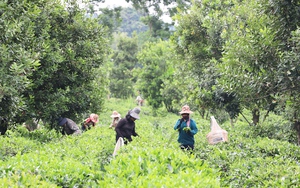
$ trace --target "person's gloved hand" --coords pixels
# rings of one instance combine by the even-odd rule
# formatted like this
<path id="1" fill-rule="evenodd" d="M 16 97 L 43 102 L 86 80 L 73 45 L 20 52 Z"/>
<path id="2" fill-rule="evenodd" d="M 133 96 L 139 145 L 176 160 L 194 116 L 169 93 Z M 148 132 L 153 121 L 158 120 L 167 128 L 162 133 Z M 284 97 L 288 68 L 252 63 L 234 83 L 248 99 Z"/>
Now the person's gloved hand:
<path id="1" fill-rule="evenodd" d="M 183 130 L 184 131 L 187 133 L 191 131 L 190 127 L 184 127 Z"/>

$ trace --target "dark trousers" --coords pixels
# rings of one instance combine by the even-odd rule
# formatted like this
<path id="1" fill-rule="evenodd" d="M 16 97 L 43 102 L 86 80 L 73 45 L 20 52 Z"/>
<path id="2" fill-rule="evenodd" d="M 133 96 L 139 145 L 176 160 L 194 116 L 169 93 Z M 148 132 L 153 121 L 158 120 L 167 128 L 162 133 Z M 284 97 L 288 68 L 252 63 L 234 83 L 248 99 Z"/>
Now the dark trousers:
<path id="1" fill-rule="evenodd" d="M 183 150 L 194 150 L 194 145 L 180 145 L 180 148 Z"/>

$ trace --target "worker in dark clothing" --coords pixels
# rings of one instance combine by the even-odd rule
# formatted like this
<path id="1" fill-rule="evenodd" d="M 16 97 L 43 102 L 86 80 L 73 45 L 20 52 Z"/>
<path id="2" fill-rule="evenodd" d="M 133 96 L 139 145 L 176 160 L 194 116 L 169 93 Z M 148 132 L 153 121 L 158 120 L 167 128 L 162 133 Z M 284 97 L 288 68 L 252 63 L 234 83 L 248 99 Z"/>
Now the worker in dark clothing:
<path id="1" fill-rule="evenodd" d="M 121 136 L 124 140 L 124 144 L 128 144 L 127 143 L 132 141 L 132 136 L 138 136 L 138 135 L 135 131 L 135 120 L 140 119 L 139 115 L 140 111 L 140 108 L 137 107 L 132 110 L 129 111 L 125 118 L 123 118 L 120 120 L 115 128 L 116 134 L 116 142 Z"/>
<path id="2" fill-rule="evenodd" d="M 77 135 L 81 134 L 81 131 L 77 125 L 74 121 L 68 118 L 59 118 L 58 124 L 63 127 L 62 130 L 62 134 L 65 135 L 65 134 L 70 135 Z"/>

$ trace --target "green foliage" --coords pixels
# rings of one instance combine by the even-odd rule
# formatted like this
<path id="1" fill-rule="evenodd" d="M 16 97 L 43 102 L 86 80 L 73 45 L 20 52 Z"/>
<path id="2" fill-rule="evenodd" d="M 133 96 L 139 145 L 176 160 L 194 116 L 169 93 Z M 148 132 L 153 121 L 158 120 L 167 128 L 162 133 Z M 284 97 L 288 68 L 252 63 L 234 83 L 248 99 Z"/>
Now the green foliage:
<path id="1" fill-rule="evenodd" d="M 176 13 L 178 9 L 184 9 L 188 7 L 189 7 L 191 1 L 189 0 L 164 0 L 162 3 L 161 0 L 126 0 L 126 2 L 131 2 L 134 8 L 138 10 L 142 10 L 144 12 L 148 15 L 153 14 L 158 16 L 159 17 L 163 15 L 163 13 L 166 13 L 161 6 L 161 4 L 163 4 L 167 10 L 167 14 L 171 16 L 172 16 Z M 175 2 L 177 4 L 174 6 Z M 167 6 L 169 5 L 174 5 L 172 6 Z"/>
<path id="2" fill-rule="evenodd" d="M 160 90 L 163 100 L 164 105 L 168 112 L 171 112 L 176 113 L 181 107 L 180 102 L 182 98 L 184 98 L 182 91 L 180 88 L 178 81 L 176 81 L 174 76 L 173 74 L 174 72 L 173 67 L 172 69 L 170 65 L 169 68 L 166 73 L 167 73 L 164 79 L 163 80 L 162 88 Z"/>
<path id="3" fill-rule="evenodd" d="M 219 183 L 216 177 L 217 174 L 202 161 L 192 156 L 187 155 L 181 151 L 178 150 L 174 152 L 174 148 L 167 148 L 163 150 L 160 148 L 154 148 L 149 152 L 146 142 L 139 142 L 139 144 L 145 146 L 142 148 L 136 148 L 133 144 L 121 151 L 119 155 L 111 163 L 106 169 L 112 175 L 108 175 L 106 179 L 99 184 L 103 186 L 110 184 L 107 184 L 114 181 L 120 185 L 118 186 L 125 187 L 129 186 L 138 187 L 144 186 L 149 187 L 168 187 L 172 186 L 179 187 L 183 185 L 190 187 L 201 187 L 207 187 L 208 184 L 211 187 L 220 187 Z M 125 167 L 130 163 L 130 169 Z M 149 145 L 152 145 L 151 141 Z"/>
<path id="4" fill-rule="evenodd" d="M 177 142 L 172 136 L 174 132 L 173 127 L 179 116 L 166 112 L 166 108 L 159 108 L 160 115 L 155 117 L 150 115 L 151 107 L 142 105 L 140 115 L 141 119 L 136 121 L 136 130 L 141 137 L 134 137 L 133 141 L 121 148 L 115 158 L 112 157 L 115 143 L 115 133 L 108 124 L 112 110 L 117 110 L 122 114 L 135 105 L 133 99 L 122 100 L 113 98 L 105 102 L 106 107 L 100 115 L 101 119 L 97 127 L 77 136 L 61 136 L 54 131 L 48 132 L 44 129 L 26 133 L 26 128 L 19 128 L 14 131 L 10 130 L 8 136 L 0 136 L 1 161 L 0 170 L 0 185 L 14 187 L 37 187 L 41 186 L 60 187 L 173 187 L 273 187 L 296 187 L 299 181 L 299 160 L 300 152 L 299 147 L 286 141 L 287 137 L 280 139 L 280 135 L 275 136 L 271 139 L 262 135 L 257 135 L 256 127 L 249 127 L 239 116 L 234 128 L 228 121 L 219 125 L 229 133 L 229 142 L 209 146 L 205 135 L 210 131 L 209 121 L 202 119 L 196 111 L 192 116 L 197 124 L 199 131 L 195 136 L 196 145 L 193 154 L 181 151 Z M 286 122 L 280 117 L 271 113 L 269 124 L 278 123 L 277 132 L 285 130 Z"/>
<path id="5" fill-rule="evenodd" d="M 270 115 L 265 122 L 261 123 L 260 124 L 260 125 L 255 127 L 251 130 L 253 135 L 256 136 L 265 137 L 270 139 L 274 139 L 282 141 L 290 142 L 295 143 L 297 142 L 297 138 L 295 133 L 293 129 L 293 126 L 289 120 L 285 118 L 279 118 L 274 115 L 275 114 L 270 114 Z"/>
<path id="6" fill-rule="evenodd" d="M 189 11 L 182 11 L 175 17 L 177 21 L 176 32 L 172 38 L 176 50 L 167 42 L 162 41 L 150 43 L 136 56 L 142 40 L 136 38 L 120 37 L 116 51 L 113 55 L 113 65 L 103 64 L 107 55 L 106 37 L 108 32 L 107 28 L 113 28 L 118 16 L 109 12 L 99 20 L 84 15 L 74 2 L 70 2 L 69 7 L 62 7 L 61 2 L 46 1 L 28 1 L 6 2 L 1 4 L 0 50 L 1 57 L 0 76 L 0 109 L 1 115 L 9 118 L 12 123 L 21 122 L 33 118 L 43 119 L 50 126 L 54 125 L 56 117 L 62 115 L 78 120 L 90 112 L 102 112 L 100 126 L 76 137 L 68 136 L 64 137 L 56 132 L 43 129 L 29 132 L 23 127 L 9 130 L 7 136 L 1 136 L 1 151 L 0 182 L 3 187 L 14 186 L 27 187 L 36 185 L 56 187 L 113 187 L 120 186 L 147 187 L 176 186 L 203 187 L 297 187 L 299 180 L 299 148 L 294 145 L 297 139 L 290 122 L 299 122 L 299 28 L 299 3 L 295 1 L 289 3 L 280 1 L 239 1 L 233 0 L 195 1 Z M 115 141 L 114 130 L 108 129 L 111 111 L 118 110 L 123 116 L 136 105 L 133 98 L 124 101 L 114 98 L 104 102 L 108 106 L 103 108 L 108 75 L 110 79 L 110 89 L 113 95 L 122 98 L 132 97 L 134 90 L 140 89 L 150 106 L 142 106 L 141 119 L 137 121 L 137 131 L 140 136 L 122 148 L 116 158 L 111 157 Z M 182 104 L 189 104 L 194 112 L 193 116 L 199 128 L 194 154 L 182 153 L 174 137 L 173 125 L 179 117 L 169 113 L 179 111 Z M 229 132 L 229 142 L 211 146 L 207 144 L 206 135 L 209 131 L 209 123 L 205 118 L 212 113 L 223 128 Z M 150 25 L 153 36 L 164 36 L 168 28 L 163 26 L 158 16 L 149 15 L 143 19 Z M 252 115 L 251 110 L 255 108 L 266 115 L 266 120 L 255 127 L 249 127 L 246 119 L 242 119 L 238 114 L 240 107 L 247 119 Z M 133 1 L 135 8 L 150 8 L 152 1 Z M 226 120 L 228 116 L 220 106 L 230 113 L 231 118 L 236 118 L 234 127 Z M 224 99 L 234 93 L 238 96 L 241 105 L 232 99 Z M 156 116 L 150 116 L 151 108 L 155 109 Z M 106 28 L 97 23 L 106 24 Z M 111 68 L 112 74 L 106 73 Z M 167 4 L 174 1 L 163 1 Z M 285 114 L 285 118 L 277 116 Z M 159 8 L 157 2 L 154 7 Z M 268 113 L 273 110 L 277 113 Z M 135 84 L 138 78 L 137 88 Z"/>
<path id="7" fill-rule="evenodd" d="M 37 39 L 35 36 L 35 25 L 32 21 L 32 19 L 36 19 L 40 13 L 40 9 L 31 5 L 35 3 L 25 3 L 27 2 L 1 3 L 0 38 L 1 43 L 0 48 L 0 62 L 1 60 L 0 71 L 0 112 L 1 116 L 11 119 L 24 108 L 26 108 L 26 100 L 22 94 L 22 92 L 26 90 L 32 86 L 30 77 L 34 71 L 36 71 L 40 64 L 38 52 L 31 49 L 31 47 L 37 45 Z M 24 8 L 23 10 L 24 5 L 28 7 L 26 12 Z"/>
<path id="8" fill-rule="evenodd" d="M 30 140 L 25 137 L 21 137 L 12 135 L 13 136 L 1 136 L 1 144 L 0 149 L 1 147 L 1 152 L 0 157 L 2 161 L 4 161 L 12 157 L 17 155 L 19 153 L 24 154 L 32 151 L 39 148 L 41 144 L 42 143 L 36 142 L 34 142 Z"/>
<path id="9" fill-rule="evenodd" d="M 112 9 L 104 8 L 100 8 L 100 14 L 98 15 L 99 21 L 100 24 L 108 28 L 108 33 L 106 34 L 112 34 L 121 24 L 122 19 L 121 14 L 122 8 L 120 7 L 116 7 Z"/>
<path id="10" fill-rule="evenodd" d="M 166 87 L 164 91 L 164 98 L 161 93 L 164 88 L 164 84 L 170 83 L 173 79 L 173 70 L 172 65 L 174 58 L 171 51 L 172 47 L 167 41 L 161 41 L 157 43 L 149 43 L 145 45 L 142 51 L 138 55 L 139 62 L 142 64 L 142 68 L 136 70 L 138 77 L 137 86 L 138 88 L 146 99 L 150 106 L 152 106 L 154 111 L 155 110 L 162 106 L 163 101 L 169 111 L 173 111 L 172 102 L 172 96 L 176 95 L 176 93 L 170 94 L 177 88 L 170 87 L 168 92 Z M 172 95 L 171 98 L 168 94 Z"/>
<path id="11" fill-rule="evenodd" d="M 14 173 L 9 175 L 11 176 L 7 177 L 0 178 L 0 186 L 3 187 L 12 187 L 13 184 L 16 187 L 38 187 L 50 187 L 55 188 L 60 187 L 56 185 L 56 184 L 41 180 L 42 179 L 41 176 L 33 174 L 28 174 L 24 172 L 18 172 Z M 34 185 L 33 183 L 34 181 Z"/>
<path id="12" fill-rule="evenodd" d="M 33 131 L 29 131 L 23 126 L 18 126 L 12 131 L 8 132 L 8 137 L 21 137 L 26 138 L 29 140 L 35 141 L 42 144 L 57 140 L 61 138 L 61 134 L 54 130 L 50 130 L 43 126 Z"/>
<path id="13" fill-rule="evenodd" d="M 275 93 L 277 89 L 276 85 L 272 84 L 274 77 L 273 70 L 277 69 L 278 56 L 277 53 L 280 42 L 276 41 L 274 29 L 270 23 L 273 22 L 272 16 L 264 14 L 261 10 L 266 6 L 265 2 L 254 2 L 241 3 L 235 6 L 227 17 L 231 24 L 236 26 L 231 29 L 223 30 L 224 34 L 228 33 L 231 36 L 226 40 L 225 51 L 221 66 L 221 70 L 224 70 L 224 75 L 219 81 L 226 90 L 235 92 L 240 96 L 244 104 L 248 106 L 251 105 L 252 107 L 257 106 L 261 107 L 271 103 L 272 99 L 271 95 Z M 253 11 L 248 11 L 250 6 Z M 249 87 L 245 88 L 246 83 Z M 247 22 L 244 21 L 247 16 Z M 230 69 L 226 68 L 230 65 Z M 225 79 L 226 84 L 223 83 Z M 237 43 L 233 41 L 238 41 Z"/>
<path id="14" fill-rule="evenodd" d="M 223 62 L 220 67 L 224 74 L 218 81 L 225 90 L 234 92 L 238 94 L 243 104 L 247 106 L 263 108 L 270 106 L 274 103 L 285 103 L 282 100 L 287 98 L 291 94 L 294 102 L 294 91 L 295 87 L 290 87 L 296 78 L 295 74 L 288 74 L 293 70 L 297 69 L 293 60 L 286 56 L 280 55 L 288 51 L 292 53 L 292 45 L 289 44 L 291 34 L 298 22 L 293 19 L 299 16 L 299 11 L 294 11 L 299 8 L 299 4 L 295 3 L 284 3 L 277 1 L 271 3 L 266 1 L 259 2 L 254 1 L 240 3 L 235 5 L 226 17 L 227 23 L 230 23 L 231 27 L 226 28 L 222 31 L 222 35 L 226 40 L 226 44 L 224 50 Z M 295 14 L 292 19 L 289 15 L 291 14 Z M 291 93 L 287 94 L 287 91 Z M 271 107 L 269 110 L 273 110 Z"/>
<path id="15" fill-rule="evenodd" d="M 99 97 L 92 101 L 89 96 L 92 95 L 95 84 L 92 82 L 97 74 L 96 69 L 103 63 L 105 52 L 105 41 L 103 38 L 103 29 L 101 25 L 96 24 L 98 20 L 90 18 L 84 18 L 83 13 L 79 11 L 78 7 L 74 6 L 69 8 L 69 11 L 62 15 L 63 7 L 51 10 L 50 15 L 53 19 L 59 20 L 64 23 L 64 27 L 58 22 L 50 22 L 51 29 L 56 28 L 58 33 L 53 33 L 48 29 L 48 34 L 50 45 L 46 48 L 41 60 L 43 63 L 38 72 L 33 76 L 34 82 L 34 89 L 26 94 L 30 99 L 30 96 L 35 96 L 31 104 L 33 109 L 38 116 L 45 120 L 52 122 L 59 116 L 64 116 L 76 119 L 77 115 L 86 111 L 92 111 L 97 109 L 97 105 L 101 105 L 100 101 L 104 94 L 98 93 Z M 55 86 L 53 83 L 57 83 Z M 97 83 L 97 85 L 102 83 Z"/>
<path id="16" fill-rule="evenodd" d="M 141 20 L 143 23 L 147 24 L 149 29 L 148 32 L 150 35 L 150 36 L 154 38 L 166 40 L 169 39 L 172 32 L 170 29 L 172 25 L 173 24 L 164 23 L 163 21 L 159 20 L 157 16 L 144 16 L 146 17 L 142 17 Z"/>
<path id="17" fill-rule="evenodd" d="M 201 2 L 194 2 L 188 12 L 182 11 L 174 17 L 178 23 L 175 34 L 173 35 L 171 39 L 175 46 L 175 51 L 181 60 L 176 66 L 176 77 L 181 87 L 181 91 L 185 97 L 182 101 L 182 103 L 187 103 L 193 108 L 197 108 L 203 118 L 208 111 L 224 108 L 226 108 L 217 104 L 213 98 L 216 90 L 221 88 L 216 87 L 217 82 L 215 81 L 223 74 L 218 70 L 217 66 L 220 62 L 220 58 L 222 57 L 222 46 L 224 42 L 220 35 L 222 28 L 222 21 L 225 13 L 221 11 L 224 10 L 230 6 L 227 1 L 205 1 Z"/>
<path id="18" fill-rule="evenodd" d="M 79 8 L 75 1 L 70 1 L 67 8 L 59 1 L 55 2 L 46 0 L 41 2 L 37 2 L 33 1 L 29 2 L 17 1 L 13 3 L 4 3 L 3 6 L 2 18 L 1 37 L 3 64 L 2 62 L 1 80 L 5 82 L 1 97 L 1 114 L 9 119 L 11 123 L 22 123 L 32 118 L 41 119 L 47 123 L 54 123 L 59 116 L 64 116 L 76 119 L 82 113 L 86 111 L 95 111 L 101 108 L 101 103 L 97 102 L 103 98 L 104 90 L 93 90 L 94 87 L 104 83 L 97 83 L 93 82 L 97 70 L 104 61 L 107 51 L 106 41 L 104 38 L 104 28 L 99 24 L 97 19 L 86 17 L 84 12 Z M 90 100 L 92 95 L 95 100 Z M 5 86 L 7 83 L 9 87 Z"/>
<path id="19" fill-rule="evenodd" d="M 12 164 L 15 168 L 10 168 L 10 165 L 2 168 L 7 173 L 2 174 L 1 178 L 5 177 L 6 175 L 13 174 L 20 172 L 34 174 L 41 178 L 40 181 L 52 182 L 61 187 L 66 187 L 81 186 L 95 183 L 96 179 L 100 179 L 101 175 L 101 171 L 95 171 L 96 169 L 100 169 L 102 165 L 108 163 L 102 159 L 107 159 L 108 155 L 112 154 L 113 144 L 109 145 L 110 150 L 105 152 L 104 144 L 86 144 L 93 141 L 94 143 L 103 139 L 104 138 L 109 140 L 111 137 L 105 138 L 110 135 L 95 136 L 93 140 L 89 140 L 91 136 L 88 136 L 89 133 L 97 134 L 91 131 L 79 137 L 65 137 L 55 142 L 49 143 L 42 146 L 38 150 L 32 149 L 31 153 L 23 154 L 17 154 L 15 157 L 10 159 L 8 163 Z M 75 149 L 73 153 L 71 148 Z M 28 160 L 28 163 L 23 163 Z"/>
<path id="20" fill-rule="evenodd" d="M 234 93 L 227 93 L 222 90 L 215 90 L 213 94 L 213 98 L 217 105 L 218 105 L 222 108 L 229 114 L 230 118 L 230 119 L 234 119 L 237 118 L 237 117 L 241 111 L 241 110 L 238 98 L 237 97 Z"/>
<path id="21" fill-rule="evenodd" d="M 163 15 L 167 15 L 171 17 L 179 11 L 176 10 L 181 9 L 183 10 L 190 6 L 190 1 L 188 0 L 175 0 L 177 1 L 171 0 L 165 0 L 162 2 L 159 0 L 146 0 L 148 1 L 142 0 L 126 0 L 127 2 L 131 2 L 134 9 L 137 11 L 142 12 L 140 13 L 143 17 L 140 18 L 140 21 L 144 23 L 148 28 L 148 32 L 147 32 L 151 38 L 155 40 L 159 39 L 163 39 L 164 40 L 169 39 L 173 31 L 174 22 L 170 24 L 171 23 L 166 23 L 164 22 L 162 17 Z M 136 21 L 135 23 L 131 21 L 130 20 L 130 25 L 136 25 Z M 164 7 L 160 6 L 163 4 Z M 131 26 L 125 26 L 128 27 L 133 27 Z M 130 18 L 133 16 L 129 16 Z M 139 24 L 138 21 L 137 24 Z"/>
<path id="22" fill-rule="evenodd" d="M 218 168 L 220 171 L 221 183 L 222 187 L 238 187 L 243 186 L 250 187 L 269 186 L 274 187 L 297 186 L 297 182 L 296 180 L 298 175 L 294 176 L 293 171 L 299 168 L 298 161 L 299 146 L 278 140 L 261 137 L 258 137 L 252 129 L 252 128 L 246 127 L 238 120 L 235 127 L 228 126 L 229 122 L 221 125 L 222 128 L 228 131 L 229 135 L 229 143 L 219 144 L 212 146 L 206 146 L 207 143 L 202 140 L 198 141 L 200 145 L 201 150 L 197 150 L 197 154 L 201 159 L 205 159 L 214 168 Z M 284 129 L 284 125 L 277 129 L 277 132 L 280 132 L 280 129 Z"/>
<path id="23" fill-rule="evenodd" d="M 300 76 L 299 56 L 297 55 L 299 51 L 299 46 L 300 30 L 298 27 L 293 33 L 292 31 L 292 36 L 288 42 L 289 46 L 291 46 L 291 50 L 285 51 L 280 54 L 281 58 L 277 70 L 276 68 L 277 82 L 278 86 L 282 92 L 276 96 L 276 101 L 279 105 L 278 104 L 279 108 L 284 108 L 285 113 L 288 118 L 293 122 L 299 122 L 300 111 L 299 108 L 300 101 L 299 100 L 299 74 Z"/>
<path id="24" fill-rule="evenodd" d="M 298 94 L 297 84 L 298 74 L 297 59 L 295 55 L 297 50 L 297 27 L 299 20 L 299 3 L 294 1 L 289 3 L 280 1 L 237 1 L 233 0 L 223 1 L 216 0 L 214 1 L 194 1 L 188 11 L 182 11 L 174 17 L 177 22 L 176 31 L 172 38 L 173 43 L 176 45 L 176 51 L 180 56 L 186 66 L 177 66 L 175 71 L 180 77 L 183 85 L 186 80 L 190 80 L 185 88 L 187 99 L 184 100 L 196 106 L 204 117 L 205 111 L 217 111 L 220 107 L 220 103 L 215 105 L 214 96 L 218 96 L 218 90 L 221 90 L 231 95 L 233 92 L 238 99 L 221 107 L 229 113 L 231 118 L 235 118 L 239 112 L 244 108 L 261 110 L 266 109 L 270 111 L 274 110 L 274 104 L 285 104 L 285 100 L 289 100 L 297 106 L 298 102 L 297 98 Z M 295 109 L 289 116 L 296 120 L 298 119 L 299 109 Z M 259 115 L 255 118 L 259 119 Z"/>
<path id="25" fill-rule="evenodd" d="M 122 23 L 118 29 L 118 31 L 123 32 L 128 34 L 128 36 L 133 36 L 134 32 L 140 33 L 142 32 L 146 32 L 148 29 L 147 25 L 144 24 L 140 19 L 142 16 L 142 14 L 138 11 L 132 8 L 128 7 L 129 8 L 123 8 L 121 12 Z"/>
<path id="26" fill-rule="evenodd" d="M 136 56 L 138 48 L 137 44 L 137 40 L 136 37 L 132 38 L 125 36 L 121 35 L 119 38 L 119 41 L 117 45 L 117 48 L 114 53 L 112 57 L 113 64 L 112 67 L 111 74 L 109 75 L 110 81 L 110 86 L 109 84 L 110 91 L 113 97 L 121 98 L 125 98 L 132 97 L 134 93 L 133 84 L 134 86 L 135 81 L 133 75 L 133 70 L 137 65 L 138 67 L 138 62 Z"/>
<path id="27" fill-rule="evenodd" d="M 289 39 L 292 35 L 293 31 L 297 30 L 297 27 L 299 27 L 300 13 L 299 9 L 300 5 L 299 1 L 292 1 L 288 2 L 277 0 L 271 2 L 270 3 L 269 1 L 266 7 L 265 14 L 270 14 L 275 16 L 275 22 L 273 23 L 275 28 L 280 28 L 280 30 L 277 30 L 276 34 L 277 36 L 276 37 L 284 43 L 287 43 Z M 283 45 L 282 47 L 286 49 L 292 49 L 287 45 Z"/>

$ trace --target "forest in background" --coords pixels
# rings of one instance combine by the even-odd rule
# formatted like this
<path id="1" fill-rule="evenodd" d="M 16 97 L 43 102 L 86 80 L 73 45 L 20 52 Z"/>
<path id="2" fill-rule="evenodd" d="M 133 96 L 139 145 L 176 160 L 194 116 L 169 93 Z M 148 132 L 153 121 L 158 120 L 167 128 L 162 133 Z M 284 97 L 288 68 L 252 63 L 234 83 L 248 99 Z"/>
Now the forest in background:
<path id="1" fill-rule="evenodd" d="M 131 0 L 134 9 L 124 9 L 117 7 L 112 9 L 102 8 L 97 11 L 94 4 L 102 1 L 86 1 L 87 7 L 81 8 L 76 1 L 66 1 L 34 0 L 29 2 L 25 1 L 2 1 L 0 13 L 1 17 L 0 38 L 1 42 L 0 89 L 0 97 L 1 133 L 14 128 L 25 122 L 42 124 L 50 129 L 57 129 L 57 118 L 61 116 L 81 120 L 90 113 L 101 113 L 108 96 L 125 99 L 136 96 L 139 90 L 151 108 L 153 115 L 157 115 L 157 108 L 164 107 L 169 112 L 176 113 L 182 105 L 187 104 L 204 119 L 214 114 L 221 122 L 230 121 L 233 127 L 237 117 L 245 117 L 249 126 L 258 126 L 265 121 L 269 121 L 268 116 L 272 112 L 285 118 L 300 140 L 299 84 L 300 76 L 299 69 L 300 5 L 299 1 L 266 1 L 215 0 L 211 1 L 176 1 L 171 0 L 163 1 L 164 5 L 175 4 L 168 11 L 174 22 L 165 24 L 161 18 L 163 13 L 159 6 L 160 0 L 145 1 Z M 123 18 L 132 18 L 122 27 Z M 251 118 L 246 118 L 245 111 L 251 112 Z"/>

